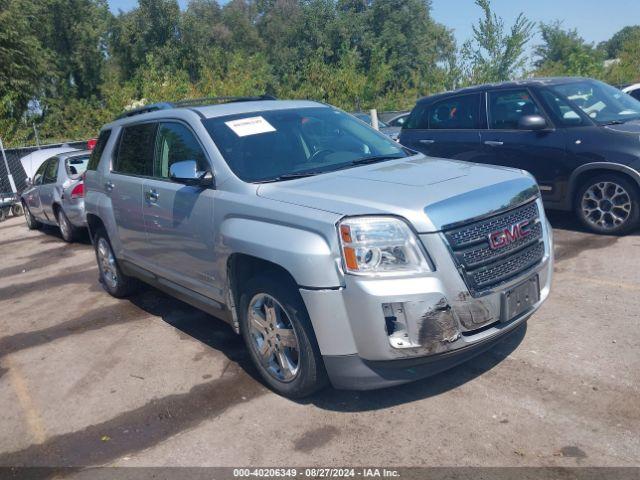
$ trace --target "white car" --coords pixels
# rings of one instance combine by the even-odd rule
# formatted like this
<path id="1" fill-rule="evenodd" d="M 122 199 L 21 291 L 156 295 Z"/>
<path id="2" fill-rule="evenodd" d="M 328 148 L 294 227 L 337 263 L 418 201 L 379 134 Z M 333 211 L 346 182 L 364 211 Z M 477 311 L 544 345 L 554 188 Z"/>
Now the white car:
<path id="1" fill-rule="evenodd" d="M 622 91 L 630 95 L 637 100 L 640 100 L 640 83 L 635 83 L 623 88 Z"/>

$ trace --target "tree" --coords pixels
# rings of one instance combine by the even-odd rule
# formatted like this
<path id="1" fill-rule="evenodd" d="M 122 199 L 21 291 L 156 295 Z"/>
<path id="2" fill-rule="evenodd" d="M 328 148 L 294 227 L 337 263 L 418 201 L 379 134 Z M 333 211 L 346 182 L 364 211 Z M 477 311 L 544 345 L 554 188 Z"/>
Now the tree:
<path id="1" fill-rule="evenodd" d="M 631 34 L 622 44 L 618 53 L 618 62 L 614 63 L 607 75 L 608 80 L 612 83 L 617 84 L 628 83 L 640 81 L 640 29 Z"/>
<path id="2" fill-rule="evenodd" d="M 624 44 L 628 43 L 629 40 L 637 37 L 638 32 L 640 32 L 640 25 L 635 25 L 633 26 L 627 26 L 616 33 L 607 41 L 601 43 L 598 48 L 604 51 L 607 59 L 613 59 L 618 58 Z"/>
<path id="3" fill-rule="evenodd" d="M 526 65 L 525 47 L 531 38 L 534 24 L 521 13 L 517 17 L 509 32 L 505 33 L 504 20 L 491 11 L 490 0 L 475 0 L 476 5 L 482 9 L 483 15 L 477 24 L 473 26 L 473 39 L 464 43 L 462 50 L 463 68 L 470 83 L 480 83 L 502 81 L 514 78 Z"/>
<path id="4" fill-rule="evenodd" d="M 547 24 L 540 23 L 540 31 L 543 43 L 535 48 L 534 53 L 538 58 L 535 62 L 536 74 L 542 76 L 567 75 L 574 76 L 601 77 L 604 72 L 602 52 L 584 41 L 575 29 L 571 30 L 564 30 L 560 21 Z"/>

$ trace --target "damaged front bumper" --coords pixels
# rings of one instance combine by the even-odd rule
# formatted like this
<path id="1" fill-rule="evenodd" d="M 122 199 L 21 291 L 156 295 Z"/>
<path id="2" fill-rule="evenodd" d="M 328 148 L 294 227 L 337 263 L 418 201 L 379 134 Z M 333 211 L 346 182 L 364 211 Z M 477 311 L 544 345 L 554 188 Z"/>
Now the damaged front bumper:
<path id="1" fill-rule="evenodd" d="M 416 278 L 369 278 L 345 276 L 345 287 L 338 290 L 318 292 L 302 292 L 310 315 L 329 377 L 335 387 L 350 389 L 371 389 L 399 384 L 432 375 L 458 364 L 487 349 L 521 325 L 539 308 L 549 295 L 553 271 L 552 239 L 550 227 L 545 224 L 545 256 L 540 264 L 494 290 L 475 297 L 471 295 L 438 234 L 422 235 L 421 239 L 434 259 L 438 259 L 436 271 L 429 275 Z M 510 319 L 505 316 L 505 293 L 528 282 L 535 282 L 540 297 Z"/>

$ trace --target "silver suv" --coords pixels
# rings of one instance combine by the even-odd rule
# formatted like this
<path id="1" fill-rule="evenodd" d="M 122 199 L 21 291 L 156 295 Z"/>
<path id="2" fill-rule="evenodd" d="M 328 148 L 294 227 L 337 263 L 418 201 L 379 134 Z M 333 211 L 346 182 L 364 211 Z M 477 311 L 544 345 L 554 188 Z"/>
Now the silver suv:
<path id="1" fill-rule="evenodd" d="M 370 389 L 399 384 L 431 375 L 475 356 L 524 323 L 548 296 L 552 277 L 552 238 L 534 179 L 524 171 L 428 157 L 405 148 L 337 108 L 315 102 L 239 99 L 206 106 L 198 103 L 157 104 L 131 112 L 102 128 L 85 179 L 87 220 L 105 290 L 119 298 L 130 293 L 139 279 L 227 321 L 244 339 L 252 359 L 265 382 L 276 391 L 290 397 L 306 396 L 330 382 L 337 388 Z"/>

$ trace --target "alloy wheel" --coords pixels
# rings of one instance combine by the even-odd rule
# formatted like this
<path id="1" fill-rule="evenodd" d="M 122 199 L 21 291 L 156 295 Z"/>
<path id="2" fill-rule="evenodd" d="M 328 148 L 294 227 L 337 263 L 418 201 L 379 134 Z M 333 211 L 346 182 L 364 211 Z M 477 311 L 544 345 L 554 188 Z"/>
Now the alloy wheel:
<path id="1" fill-rule="evenodd" d="M 581 207 L 582 213 L 586 221 L 603 230 L 612 230 L 621 226 L 630 218 L 632 206 L 631 198 L 628 192 L 620 185 L 612 181 L 602 181 L 592 185 L 585 191 L 581 200 Z"/>
<path id="2" fill-rule="evenodd" d="M 63 238 L 68 239 L 70 236 L 71 227 L 70 226 L 68 220 L 63 212 L 58 213 L 59 225 Z"/>
<path id="3" fill-rule="evenodd" d="M 300 349 L 297 335 L 286 311 L 276 299 L 266 293 L 259 293 L 252 298 L 248 307 L 248 318 L 249 332 L 252 345 L 262 364 L 272 377 L 282 382 L 290 382 L 297 376 L 300 370 Z"/>
<path id="4" fill-rule="evenodd" d="M 116 289 L 118 284 L 118 277 L 115 259 L 109 244 L 105 238 L 102 237 L 98 239 L 97 248 L 98 261 L 101 273 L 103 279 L 111 289 Z"/>

